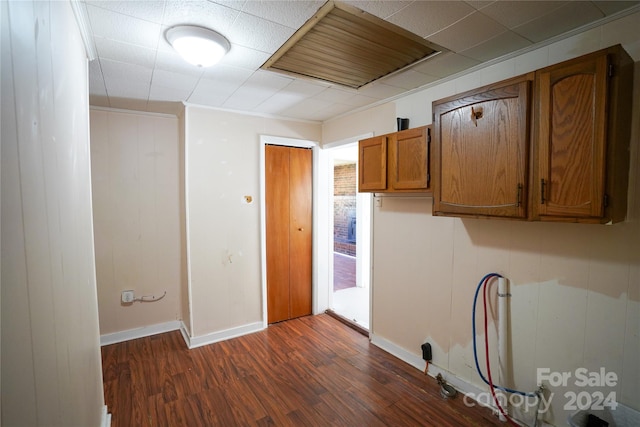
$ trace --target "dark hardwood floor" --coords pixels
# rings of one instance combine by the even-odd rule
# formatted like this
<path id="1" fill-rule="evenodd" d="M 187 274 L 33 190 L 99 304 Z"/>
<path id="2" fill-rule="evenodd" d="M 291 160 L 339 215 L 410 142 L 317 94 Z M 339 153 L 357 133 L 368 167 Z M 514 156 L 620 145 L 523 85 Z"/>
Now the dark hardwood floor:
<path id="1" fill-rule="evenodd" d="M 439 388 L 435 380 L 371 344 L 366 337 L 324 314 L 305 317 L 272 325 L 267 330 L 222 342 L 188 350 L 178 331 L 106 346 L 102 350 L 105 397 L 113 427 L 138 426 L 356 426 L 503 426 L 486 408 L 465 406 L 462 397 L 445 401 L 439 394 Z"/>

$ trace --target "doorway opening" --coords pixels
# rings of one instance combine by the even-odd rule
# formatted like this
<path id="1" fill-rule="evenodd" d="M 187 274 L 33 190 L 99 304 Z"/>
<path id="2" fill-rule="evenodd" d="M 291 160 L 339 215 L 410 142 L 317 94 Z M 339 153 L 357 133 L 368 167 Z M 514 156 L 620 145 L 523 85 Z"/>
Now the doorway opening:
<path id="1" fill-rule="evenodd" d="M 329 149 L 329 155 L 330 201 L 332 230 L 329 248 L 331 253 L 329 258 L 332 266 L 330 277 L 330 309 L 343 318 L 366 330 L 370 329 L 370 236 L 371 194 L 357 192 L 357 182 L 358 170 L 357 166 L 358 150 L 357 142 Z"/>

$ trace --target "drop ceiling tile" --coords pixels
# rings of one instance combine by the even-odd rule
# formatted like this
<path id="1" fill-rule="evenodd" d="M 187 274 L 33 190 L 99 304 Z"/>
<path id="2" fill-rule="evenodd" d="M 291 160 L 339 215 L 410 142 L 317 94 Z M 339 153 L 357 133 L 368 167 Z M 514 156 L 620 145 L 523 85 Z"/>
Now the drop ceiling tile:
<path id="1" fill-rule="evenodd" d="M 378 100 L 390 98 L 398 95 L 404 92 L 404 89 L 397 87 L 385 84 L 382 82 L 375 82 L 359 89 L 357 93 L 367 96 L 378 99 Z"/>
<path id="2" fill-rule="evenodd" d="M 220 82 L 203 78 L 198 83 L 195 89 L 186 102 L 194 104 L 219 107 L 227 100 L 232 93 L 238 89 L 239 85 L 220 84 Z"/>
<path id="3" fill-rule="evenodd" d="M 98 7 L 125 15 L 159 24 L 161 25 L 165 6 L 165 1 L 144 0 L 137 0 L 115 1 L 117 0 L 103 1 L 87 0 L 86 4 Z"/>
<path id="4" fill-rule="evenodd" d="M 200 78 L 192 76 L 159 69 L 153 70 L 152 81 L 152 85 L 157 85 L 162 87 L 175 89 L 190 92 L 194 89 L 199 79 Z"/>
<path id="5" fill-rule="evenodd" d="M 291 28 L 255 17 L 241 12 L 227 32 L 227 37 L 233 44 L 237 44 L 260 51 L 272 54 L 283 44 L 284 44 L 295 31 Z"/>
<path id="6" fill-rule="evenodd" d="M 311 98 L 303 101 L 288 109 L 283 111 L 287 116 L 292 116 L 298 118 L 302 118 L 317 111 L 330 107 L 332 104 L 326 101 L 324 101 L 317 99 Z"/>
<path id="7" fill-rule="evenodd" d="M 412 1 L 371 1 L 348 0 L 343 2 L 383 19 L 386 19 L 398 12 L 412 3 L 414 2 Z"/>
<path id="8" fill-rule="evenodd" d="M 482 13 L 488 16 L 497 22 L 510 29 L 541 17 L 553 10 L 557 9 L 564 5 L 567 1 L 496 1 L 481 9 Z"/>
<path id="9" fill-rule="evenodd" d="M 288 85 L 260 104 L 255 110 L 255 111 L 267 113 L 276 113 L 284 110 L 292 106 L 325 90 L 326 86 L 322 86 L 318 84 L 314 84 L 299 80 L 294 80 Z"/>
<path id="10" fill-rule="evenodd" d="M 273 22 L 292 28 L 296 30 L 300 27 L 310 18 L 314 15 L 317 11 L 326 1 L 322 0 L 309 1 L 305 0 L 291 1 L 259 0 L 246 2 L 242 10 L 242 12 Z"/>
<path id="11" fill-rule="evenodd" d="M 387 85 L 399 87 L 406 90 L 410 90 L 427 84 L 436 80 L 437 80 L 437 77 L 428 75 L 412 70 L 408 70 L 403 72 L 387 77 L 382 80 Z"/>
<path id="12" fill-rule="evenodd" d="M 249 1 L 245 0 L 208 0 L 209 2 L 224 6 L 234 10 L 241 11 L 245 5 Z"/>
<path id="13" fill-rule="evenodd" d="M 506 31 L 506 28 L 480 12 L 475 12 L 470 15 L 441 31 L 433 35 L 429 36 L 429 40 L 455 52 L 460 52 L 485 42 L 490 39 Z"/>
<path id="14" fill-rule="evenodd" d="M 87 9 L 93 33 L 93 35 L 154 49 L 157 47 L 160 34 L 161 26 L 158 24 L 109 11 L 93 6 L 88 5 Z"/>
<path id="15" fill-rule="evenodd" d="M 269 59 L 270 54 L 257 50 L 249 48 L 237 44 L 234 44 L 219 64 L 222 64 L 250 69 L 254 71 L 256 70 Z"/>
<path id="16" fill-rule="evenodd" d="M 496 0 L 465 0 L 465 2 L 475 9 L 479 10 L 484 8 L 491 4 L 496 3 Z M 505 0 L 501 0 L 499 1 L 503 1 Z"/>
<path id="17" fill-rule="evenodd" d="M 361 94 L 357 94 L 340 103 L 342 104 L 347 105 L 354 107 L 359 107 L 371 104 L 377 101 L 378 99 L 368 96 Z"/>
<path id="18" fill-rule="evenodd" d="M 291 83 L 293 79 L 262 71 L 259 71 L 255 73 L 236 91 L 224 102 L 224 107 L 234 109 L 244 109 L 251 110 L 256 107 L 283 88 Z"/>
<path id="19" fill-rule="evenodd" d="M 174 51 L 168 51 L 158 50 L 155 61 L 155 67 L 163 70 L 186 74 L 187 75 L 196 77 L 200 77 L 207 70 L 188 63 L 179 55 Z"/>
<path id="20" fill-rule="evenodd" d="M 626 9 L 639 5 L 640 1 L 612 1 L 593 1 L 594 5 L 606 15 L 611 15 Z"/>
<path id="21" fill-rule="evenodd" d="M 279 92 L 266 100 L 254 109 L 255 112 L 270 114 L 277 114 L 288 109 L 307 98 L 299 94 Z"/>
<path id="22" fill-rule="evenodd" d="M 410 5 L 391 16 L 388 20 L 393 23 L 410 31 L 422 37 L 426 37 L 431 41 L 435 42 L 430 36 L 462 19 L 476 10 L 464 2 L 454 1 L 415 1 Z"/>
<path id="23" fill-rule="evenodd" d="M 149 96 L 150 84 L 132 84 L 129 82 L 123 81 L 119 79 L 110 79 L 109 77 L 105 77 L 105 84 L 108 95 L 110 99 L 115 97 L 132 99 L 147 100 Z"/>
<path id="24" fill-rule="evenodd" d="M 330 102 L 338 102 L 336 103 L 344 102 L 357 94 L 355 91 L 349 91 L 331 87 L 332 88 L 327 88 L 321 92 L 315 95 L 314 98 Z"/>
<path id="25" fill-rule="evenodd" d="M 312 120 L 320 121 L 324 121 L 337 116 L 343 114 L 353 111 L 354 107 L 349 105 L 337 104 L 332 104 L 332 105 L 314 112 L 308 117 L 304 116 L 299 118 L 306 118 Z"/>
<path id="26" fill-rule="evenodd" d="M 530 41 L 519 35 L 511 31 L 507 31 L 494 37 L 483 43 L 461 52 L 462 55 L 484 62 L 500 57 L 509 53 L 514 52 L 532 45 Z"/>
<path id="27" fill-rule="evenodd" d="M 103 75 L 105 79 L 116 80 L 121 80 L 124 82 L 130 82 L 133 84 L 150 84 L 153 69 L 134 64 L 118 62 L 106 59 L 101 59 L 100 64 Z"/>
<path id="28" fill-rule="evenodd" d="M 325 83 L 321 82 L 313 82 L 302 80 L 293 80 L 290 84 L 283 88 L 280 92 L 296 93 L 306 97 L 311 97 L 316 95 L 324 91 L 329 85 Z"/>
<path id="29" fill-rule="evenodd" d="M 535 43 L 540 42 L 544 40 L 566 32 L 581 26 L 589 22 L 602 18 L 604 14 L 590 2 L 580 1 L 572 1 L 555 10 L 551 13 L 522 25 L 514 28 L 513 31 Z"/>
<path id="30" fill-rule="evenodd" d="M 216 66 L 205 69 L 204 73 L 202 77 L 211 80 L 219 82 L 218 84 L 239 87 L 253 75 L 255 71 L 243 68 L 234 67 L 221 64 L 216 65 Z"/>
<path id="31" fill-rule="evenodd" d="M 151 80 L 152 70 L 148 68 L 133 64 L 122 63 L 108 60 L 99 60 L 103 74 L 106 88 L 109 97 L 137 98 L 146 100 L 148 97 L 150 84 Z"/>
<path id="32" fill-rule="evenodd" d="M 458 54 L 451 52 L 446 52 L 413 67 L 414 70 L 418 72 L 443 78 L 457 73 L 480 64 L 480 61 Z"/>
<path id="33" fill-rule="evenodd" d="M 102 37 L 94 37 L 95 45 L 100 58 L 110 59 L 115 61 L 131 63 L 150 68 L 154 67 L 156 56 L 156 50 L 136 45 L 126 43 Z"/>
<path id="34" fill-rule="evenodd" d="M 190 95 L 192 91 L 190 90 L 171 88 L 164 87 L 156 84 L 152 84 L 150 89 L 149 98 L 158 101 L 167 101 L 178 102 L 187 99 Z"/>
<path id="35" fill-rule="evenodd" d="M 239 13 L 238 11 L 212 2 L 201 0 L 196 1 L 188 0 L 168 0 L 166 4 L 163 22 L 163 26 L 170 27 L 183 24 L 201 26 L 214 30 L 229 38 L 227 32 L 231 23 L 235 20 Z"/>

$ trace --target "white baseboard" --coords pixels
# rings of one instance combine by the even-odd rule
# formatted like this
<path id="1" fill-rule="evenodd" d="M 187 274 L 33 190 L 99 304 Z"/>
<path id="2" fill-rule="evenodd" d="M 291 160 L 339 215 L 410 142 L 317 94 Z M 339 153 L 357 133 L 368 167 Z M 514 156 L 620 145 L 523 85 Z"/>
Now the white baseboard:
<path id="1" fill-rule="evenodd" d="M 480 406 L 487 407 L 496 413 L 497 407 L 475 399 L 475 396 L 480 396 L 487 393 L 488 388 L 481 388 L 462 379 L 450 372 L 431 363 L 428 372 L 430 376 L 435 377 L 440 373 L 447 383 L 451 385 L 459 392 L 465 395 L 464 399 L 472 399 Z M 420 370 L 424 372 L 425 362 L 421 357 L 410 352 L 383 338 L 370 333 L 370 339 L 371 343 Z M 542 427 L 553 427 L 544 422 L 538 424 Z"/>
<path id="2" fill-rule="evenodd" d="M 103 407 L 102 414 L 101 427 L 110 427 L 111 425 L 111 415 L 112 414 L 108 413 L 108 409 L 106 405 L 104 406 Z"/>
<path id="3" fill-rule="evenodd" d="M 374 334 L 370 334 L 371 342 L 382 349 L 420 370 L 424 372 L 425 362 L 421 357 L 410 352 Z M 450 384 L 460 392 L 472 395 L 478 395 L 487 391 L 486 389 L 482 389 L 464 380 L 457 377 L 450 372 L 433 364 L 430 364 L 428 374 L 435 378 L 439 373 Z"/>
<path id="4" fill-rule="evenodd" d="M 237 337 L 260 331 L 265 329 L 263 322 L 257 322 L 249 324 L 224 330 L 200 336 L 194 337 L 189 336 L 184 325 L 181 329 L 182 334 L 189 349 L 191 349 Z"/>
<path id="5" fill-rule="evenodd" d="M 122 342 L 134 339 L 140 338 L 181 329 L 182 322 L 177 320 L 159 324 L 143 327 L 108 334 L 102 335 L 101 334 L 100 341 L 101 346 Z"/>

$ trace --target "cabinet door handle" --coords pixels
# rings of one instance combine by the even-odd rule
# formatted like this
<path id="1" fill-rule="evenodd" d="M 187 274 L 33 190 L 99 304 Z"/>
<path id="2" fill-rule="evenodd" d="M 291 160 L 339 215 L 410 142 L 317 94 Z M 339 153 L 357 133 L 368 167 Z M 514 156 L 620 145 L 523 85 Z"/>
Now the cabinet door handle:
<path id="1" fill-rule="evenodd" d="M 517 194 L 516 207 L 520 207 L 522 203 L 522 194 L 523 186 L 522 184 L 518 184 L 517 189 Z"/>
<path id="2" fill-rule="evenodd" d="M 545 204 L 545 190 L 546 184 L 544 179 L 541 179 L 541 204 Z"/>

